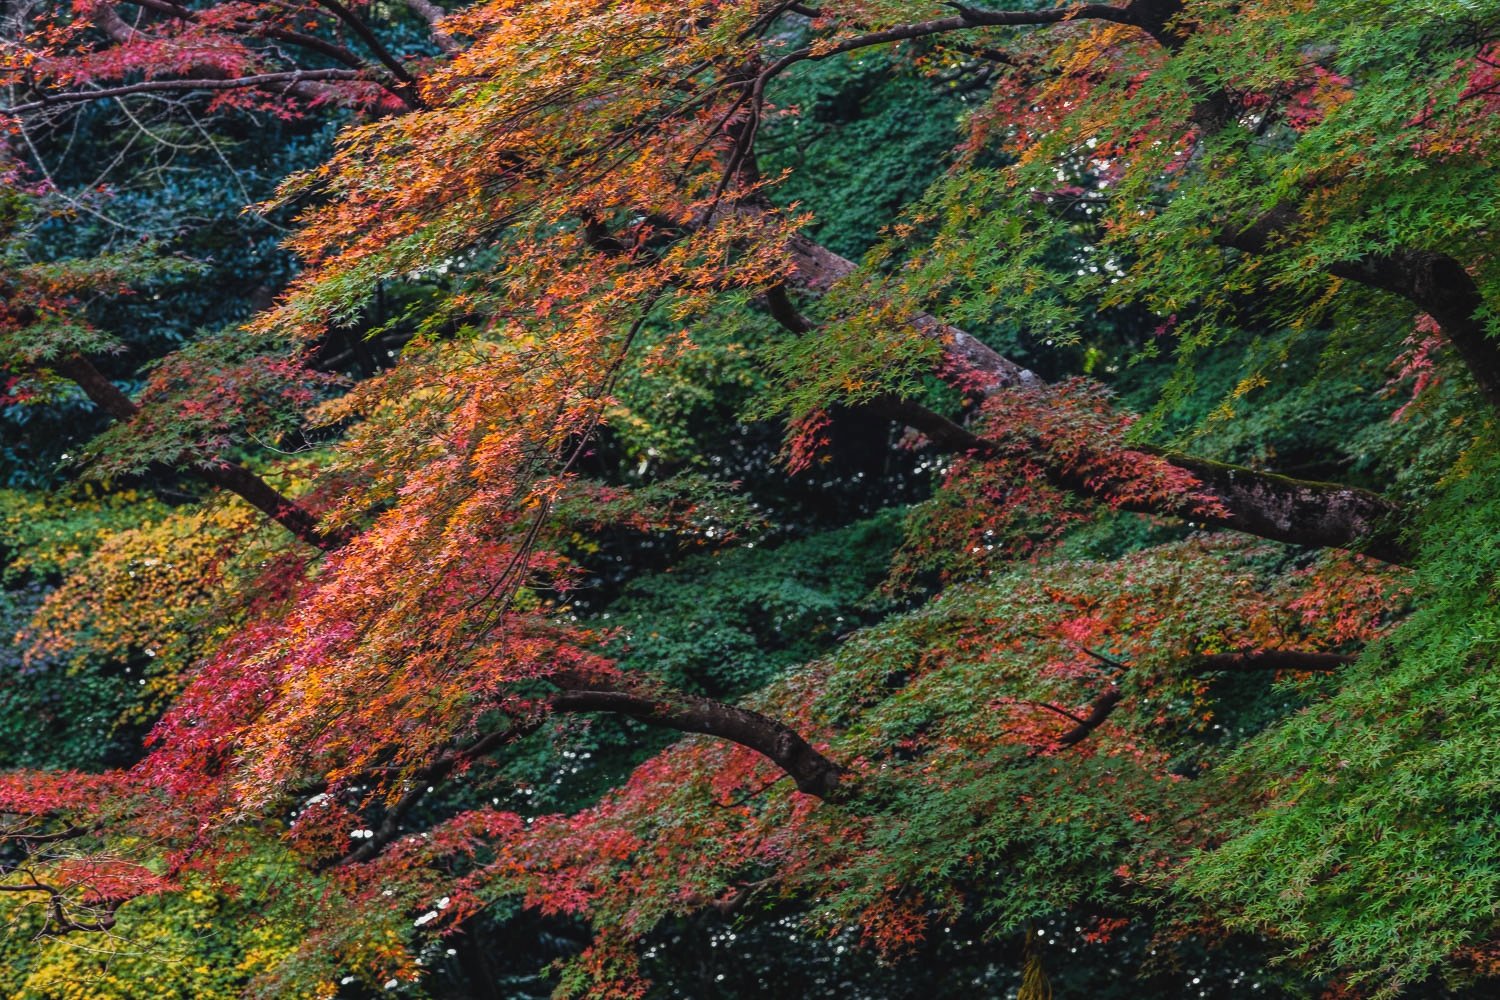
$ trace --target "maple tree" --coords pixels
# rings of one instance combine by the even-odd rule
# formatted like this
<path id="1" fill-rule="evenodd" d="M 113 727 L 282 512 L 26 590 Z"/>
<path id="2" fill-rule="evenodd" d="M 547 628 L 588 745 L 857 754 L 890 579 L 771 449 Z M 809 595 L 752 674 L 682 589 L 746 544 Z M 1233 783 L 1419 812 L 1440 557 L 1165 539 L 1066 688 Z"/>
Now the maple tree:
<path id="1" fill-rule="evenodd" d="M 27 491 L 0 504 L 22 675 L 113 664 L 142 673 L 122 723 L 150 727 L 142 749 L 90 761 L 22 760 L 0 778 L 6 919 L 39 942 L 84 932 L 141 933 L 198 962 L 190 928 L 259 899 L 264 920 L 220 955 L 210 991 L 327 996 L 352 988 L 416 991 L 446 942 L 507 907 L 589 924 L 593 938 L 556 973 L 559 995 L 643 996 L 646 940 L 689 915 L 783 913 L 897 959 L 948 924 L 1025 937 L 1018 988 L 1039 996 L 1048 962 L 1033 927 L 1069 913 L 1098 948 L 1143 926 L 1162 950 L 1252 934 L 1336 990 L 1383 995 L 1496 975 L 1493 748 L 1495 406 L 1500 403 L 1494 203 L 1500 4 L 1368 1 L 960 5 L 482 0 L 473 4 L 80 2 L 17 8 L 0 55 L 9 164 L 0 221 L 0 361 L 15 412 L 83 398 L 108 422 L 67 457 L 86 483 L 58 514 Z M 132 360 L 108 317 L 203 268 L 163 240 L 49 253 L 57 226 L 109 199 L 60 182 L 52 153 L 101 101 L 127 115 L 147 149 L 175 148 L 177 128 L 230 132 L 249 121 L 338 124 L 333 149 L 288 174 L 259 213 L 295 213 L 296 278 L 240 318 Z M 721 478 L 685 472 L 722 394 L 733 440 L 780 420 L 789 481 L 835 467 L 857 438 L 934 479 L 889 546 L 879 518 L 845 540 L 890 566 L 739 597 L 721 580 L 715 619 L 674 632 L 673 609 L 709 603 L 648 576 L 608 603 L 610 555 L 692 581 L 691 549 L 744 559 L 769 518 Z M 885 217 L 848 227 L 858 263 L 817 241 L 822 206 L 795 155 L 819 112 L 807 80 L 879 55 L 924 95 L 951 89 L 952 146 Z M 614 738 L 622 765 L 576 794 L 527 804 L 550 748 Z M 1346 483 L 1297 477 L 1277 459 L 1278 421 L 1331 411 L 1335 390 L 1361 402 L 1333 426 L 1309 465 Z M 28 975 L 28 995 L 52 995 L 86 966 L 52 957 Z M 806 539 L 771 549 L 817 563 L 847 559 Z M 683 739 L 661 739 L 577 717 L 625 718 Z M 886 504 L 922 493 L 917 473 Z M 694 645 L 706 623 L 725 645 Z"/>

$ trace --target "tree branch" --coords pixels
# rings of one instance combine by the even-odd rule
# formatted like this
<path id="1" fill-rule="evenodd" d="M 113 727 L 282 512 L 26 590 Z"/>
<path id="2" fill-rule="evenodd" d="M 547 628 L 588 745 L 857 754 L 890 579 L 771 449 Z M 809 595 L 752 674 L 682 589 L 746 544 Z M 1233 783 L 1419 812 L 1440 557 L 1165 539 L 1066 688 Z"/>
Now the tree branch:
<path id="1" fill-rule="evenodd" d="M 320 6 L 327 10 L 352 30 L 378 59 L 400 83 L 399 87 L 389 88 L 415 110 L 427 107 L 416 90 L 416 81 L 402 63 L 388 50 L 369 26 L 356 14 L 338 0 L 313 0 Z"/>
<path id="2" fill-rule="evenodd" d="M 828 801 L 838 798 L 844 769 L 818 752 L 805 739 L 788 726 L 759 713 L 697 696 L 675 694 L 670 697 L 613 689 L 570 686 L 550 698 L 550 705 L 556 712 L 609 712 L 626 715 L 651 725 L 721 738 L 761 753 L 792 777 L 800 791 Z"/>
<path id="3" fill-rule="evenodd" d="M 565 674 L 550 679 L 564 689 L 548 698 L 548 707 L 555 713 L 609 712 L 629 716 L 649 725 L 721 738 L 759 752 L 781 768 L 803 792 L 830 802 L 839 796 L 844 769 L 822 755 L 791 728 L 764 715 L 699 696 L 622 690 L 613 678 Z M 411 775 L 407 792 L 387 807 L 379 827 L 355 849 L 320 866 L 324 869 L 367 861 L 400 835 L 400 822 L 437 782 L 496 747 L 534 732 L 542 722 L 540 717 L 486 735 L 465 747 L 446 754 Z M 299 795 L 326 791 L 326 781 L 298 788 Z"/>
<path id="4" fill-rule="evenodd" d="M 1015 27 L 1053 25 L 1071 21 L 1099 20 L 1136 26 L 1164 45 L 1175 47 L 1179 40 L 1165 32 L 1165 23 L 1178 9 L 1178 3 L 1156 0 L 1139 0 L 1124 6 L 1097 4 L 1082 4 L 1025 11 L 996 11 L 971 7 L 958 3 L 948 3 L 959 12 L 953 16 L 895 26 L 855 36 L 827 48 L 809 46 L 786 54 L 761 73 L 761 80 L 768 80 L 799 62 L 820 60 L 874 46 L 989 26 L 1006 26 Z"/>
<path id="5" fill-rule="evenodd" d="M 236 78 L 215 79 L 205 78 L 146 80 L 114 87 L 85 91 L 71 91 L 58 94 L 49 94 L 36 101 L 1 109 L 0 114 L 19 115 L 55 106 L 153 92 L 204 90 L 264 89 L 276 91 L 289 91 L 299 84 L 308 82 L 364 79 L 365 73 L 349 69 L 317 69 L 266 73 Z"/>
<path id="6" fill-rule="evenodd" d="M 336 92 L 323 81 L 347 79 L 371 79 L 414 110 L 424 107 L 411 81 L 399 77 L 393 83 L 385 73 L 344 46 L 294 30 L 249 21 L 243 24 L 227 24 L 223 29 L 238 36 L 270 38 L 321 53 L 351 68 L 348 75 L 327 75 L 338 71 L 311 69 L 249 75 L 233 79 L 223 67 L 209 61 L 187 67 L 174 81 L 157 80 L 146 90 L 111 88 L 107 91 L 84 91 L 48 96 L 39 101 L 10 109 L 18 114 L 47 106 L 153 91 L 199 89 L 186 84 L 196 81 L 204 84 L 204 89 L 262 88 L 292 94 L 309 101 L 326 98 Z M 93 15 L 94 24 L 119 45 L 126 45 L 151 35 L 126 22 L 111 5 L 99 4 Z M 180 21 L 198 23 L 201 19 L 198 12 L 168 0 L 127 0 L 134 5 Z"/>
<path id="7" fill-rule="evenodd" d="M 460 50 L 460 46 L 454 38 L 439 27 L 441 20 L 447 16 L 447 11 L 429 0 L 407 0 L 407 6 L 429 25 L 434 44 L 446 55 L 454 55 Z"/>
<path id="8" fill-rule="evenodd" d="M 1479 317 L 1485 304 L 1476 283 L 1459 262 L 1441 252 L 1400 248 L 1325 267 L 1330 274 L 1405 297 L 1435 319 L 1474 377 L 1487 403 L 1500 410 L 1500 338 L 1491 337 Z M 1177 51 L 1187 39 L 1189 30 L 1170 25 L 1183 9 L 1182 0 L 1136 0 L 1123 6 L 1088 4 L 1024 11 L 995 11 L 950 2 L 958 15 L 907 24 L 858 35 L 825 49 L 806 47 L 787 54 L 761 72 L 762 82 L 800 61 L 823 59 L 868 47 L 984 26 L 1052 25 L 1075 20 L 1101 20 L 1137 26 L 1169 51 Z M 1245 229 L 1217 236 L 1217 242 L 1252 253 L 1266 253 L 1275 237 L 1296 215 L 1290 205 L 1280 205 Z M 1202 125 L 1227 125 L 1226 94 L 1217 91 L 1201 100 L 1191 116 Z"/>
<path id="9" fill-rule="evenodd" d="M 1172 452 L 1139 448 L 1196 477 L 1208 499 L 1216 500 L 1225 513 L 1206 511 L 1190 514 L 1194 521 L 1291 544 L 1352 549 L 1388 562 L 1405 563 L 1412 555 L 1398 535 L 1400 509 L 1375 493 L 1349 486 L 1297 479 Z M 982 373 L 990 378 L 993 393 L 1016 387 L 1044 387 L 1041 377 L 999 354 L 968 333 L 925 313 L 908 320 L 919 333 L 942 343 L 950 367 Z M 1000 448 L 961 425 L 910 400 L 885 397 L 872 404 L 876 411 L 914 427 L 944 451 L 999 457 Z M 799 235 L 788 245 L 794 269 L 792 283 L 803 289 L 820 294 L 855 271 L 857 265 Z M 1114 484 L 1092 480 L 1053 465 L 1045 468 L 1051 483 L 1077 494 L 1107 499 Z M 1118 508 L 1141 513 L 1184 516 L 1184 512 L 1145 502 L 1126 502 Z M 782 311 L 772 307 L 772 315 L 780 320 Z"/>
<path id="10" fill-rule="evenodd" d="M 1500 338 L 1491 337 L 1479 317 L 1485 304 L 1477 284 L 1458 261 L 1441 252 L 1400 248 L 1326 266 L 1325 270 L 1332 275 L 1401 296 L 1419 307 L 1436 321 L 1465 364 L 1488 404 L 1500 410 Z M 1261 255 L 1274 251 L 1283 237 L 1299 223 L 1296 207 L 1283 202 L 1262 215 L 1248 226 L 1216 236 L 1216 243 L 1248 254 Z"/>
<path id="11" fill-rule="evenodd" d="M 306 509 L 279 492 L 243 465 L 225 461 L 184 465 L 182 471 L 212 485 L 229 490 L 284 527 L 299 539 L 324 551 L 332 551 L 340 547 L 347 539 L 323 533 L 317 526 L 317 519 Z M 52 370 L 74 382 L 98 408 L 117 421 L 127 421 L 139 414 L 139 407 L 89 361 L 80 354 L 50 363 Z"/>
<path id="12" fill-rule="evenodd" d="M 1075 726 L 1053 741 L 1056 748 L 1071 747 L 1083 741 L 1106 721 L 1123 699 L 1123 694 L 1117 687 L 1111 686 L 1092 703 L 1089 713 Z"/>
<path id="13" fill-rule="evenodd" d="M 247 26 L 228 25 L 224 29 L 235 34 L 271 38 L 322 54 L 351 68 L 362 70 L 369 68 L 369 63 L 345 46 L 308 34 L 284 28 L 248 22 Z M 198 13 L 168 0 L 127 0 L 132 4 L 180 20 L 196 24 L 200 21 Z M 128 41 L 144 33 L 124 24 L 127 36 L 121 37 L 120 28 L 113 23 L 120 20 L 111 8 L 101 7 L 96 19 L 116 41 Z M 216 67 L 208 71 L 215 76 L 220 72 Z"/>

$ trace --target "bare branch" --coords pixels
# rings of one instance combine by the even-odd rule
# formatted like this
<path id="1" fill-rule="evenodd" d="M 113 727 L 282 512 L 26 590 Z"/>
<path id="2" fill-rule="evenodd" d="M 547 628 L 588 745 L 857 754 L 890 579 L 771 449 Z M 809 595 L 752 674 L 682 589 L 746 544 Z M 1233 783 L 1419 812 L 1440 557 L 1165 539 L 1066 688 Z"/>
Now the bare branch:
<path id="1" fill-rule="evenodd" d="M 956 4 L 948 4 L 959 11 L 957 15 L 900 25 L 855 36 L 827 48 L 806 47 L 787 54 L 767 68 L 763 74 L 766 78 L 773 77 L 798 62 L 820 60 L 870 47 L 988 26 L 1032 26 L 1049 25 L 1072 20 L 1105 20 L 1120 23 L 1135 23 L 1130 7 L 1091 4 L 1026 11 L 988 11 Z"/>
<path id="2" fill-rule="evenodd" d="M 35 101 L 0 109 L 0 114 L 19 115 L 55 106 L 154 92 L 205 90 L 265 89 L 275 91 L 288 91 L 300 83 L 364 79 L 365 73 L 349 69 L 310 69 L 258 74 L 243 77 L 220 79 L 170 79 L 146 80 L 114 87 L 49 94 Z"/>
<path id="3" fill-rule="evenodd" d="M 390 88 L 402 98 L 413 110 L 426 107 L 416 90 L 416 81 L 402 63 L 393 56 L 365 21 L 338 0 L 314 0 L 317 4 L 330 12 L 353 31 L 382 64 L 400 81 L 401 86 Z"/>

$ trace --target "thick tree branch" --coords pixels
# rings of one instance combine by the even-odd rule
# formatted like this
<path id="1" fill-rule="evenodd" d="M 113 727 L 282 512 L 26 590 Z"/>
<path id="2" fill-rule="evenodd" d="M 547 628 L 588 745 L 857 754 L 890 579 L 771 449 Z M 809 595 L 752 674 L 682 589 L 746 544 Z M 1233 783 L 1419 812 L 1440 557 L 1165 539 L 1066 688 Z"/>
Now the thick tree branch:
<path id="1" fill-rule="evenodd" d="M 1476 283 L 1458 261 L 1438 251 L 1398 249 L 1326 266 L 1331 275 L 1401 296 L 1431 316 L 1454 347 L 1489 404 L 1500 410 L 1500 338 L 1490 336 L 1480 318 L 1485 303 Z M 1285 202 L 1265 213 L 1248 226 L 1217 236 L 1217 243 L 1255 256 L 1272 252 L 1300 220 L 1296 208 Z"/>
<path id="2" fill-rule="evenodd" d="M 446 55 L 455 55 L 461 47 L 453 37 L 441 29 L 440 21 L 447 16 L 447 11 L 429 0 L 407 0 L 407 6 L 430 26 L 433 43 Z"/>
<path id="3" fill-rule="evenodd" d="M 908 320 L 919 331 L 942 342 L 949 362 L 957 369 L 981 372 L 991 378 L 995 390 L 1021 385 L 1041 386 L 1045 383 L 1039 376 L 1003 356 L 961 329 L 945 324 L 929 314 L 919 313 Z M 792 285 L 820 295 L 855 272 L 856 266 L 852 261 L 821 246 L 805 236 L 798 235 L 787 245 L 793 268 Z"/>
<path id="4" fill-rule="evenodd" d="M 1168 451 L 1142 449 L 1193 475 L 1228 511 L 1227 515 L 1202 514 L 1192 517 L 1196 521 L 1286 543 L 1323 548 L 1347 548 L 1386 562 L 1405 565 L 1414 554 L 1401 538 L 1399 508 L 1376 493 L 1343 484 L 1304 480 Z"/>
<path id="5" fill-rule="evenodd" d="M 799 790 L 827 801 L 837 798 L 844 769 L 823 756 L 792 729 L 762 714 L 697 696 L 660 692 L 652 694 L 617 689 L 618 681 L 608 678 L 560 675 L 552 679 L 565 689 L 551 696 L 547 706 L 555 713 L 607 712 L 626 715 L 649 725 L 721 738 L 759 752 L 793 778 Z M 328 860 L 320 867 L 329 868 L 368 861 L 401 834 L 401 821 L 429 791 L 455 771 L 501 745 L 513 742 L 537 730 L 540 717 L 486 735 L 466 746 L 446 754 L 410 775 L 408 791 L 388 806 L 378 827 L 356 848 L 342 856 Z M 326 791 L 325 781 L 298 788 L 299 795 Z"/>
<path id="6" fill-rule="evenodd" d="M 324 551 L 331 551 L 341 546 L 345 539 L 323 533 L 317 526 L 317 519 L 307 510 L 283 495 L 246 467 L 233 462 L 205 462 L 185 465 L 181 470 L 205 482 L 233 492 L 288 530 L 299 539 Z M 52 370 L 77 384 L 94 404 L 117 421 L 129 421 L 139 412 L 139 407 L 81 354 L 50 363 Z"/>
<path id="7" fill-rule="evenodd" d="M 1192 520 L 1290 544 L 1353 549 L 1388 562 L 1403 563 L 1411 557 L 1398 534 L 1399 508 L 1374 493 L 1349 486 L 1296 479 L 1181 454 L 1142 449 L 1193 475 L 1223 511 L 1193 513 Z M 994 393 L 1012 387 L 1044 387 L 1042 378 L 998 353 L 964 331 L 920 313 L 909 320 L 917 331 L 942 343 L 949 367 L 987 375 Z M 886 397 L 876 401 L 873 408 L 918 430 L 942 450 L 996 456 L 1001 449 L 968 429 L 912 401 Z M 799 235 L 789 246 L 794 269 L 793 285 L 820 294 L 855 271 L 854 263 Z M 1082 495 L 1109 499 L 1111 485 L 1053 466 L 1046 469 L 1053 484 Z M 1119 508 L 1141 513 L 1183 515 L 1158 504 L 1124 503 Z M 780 320 L 782 311 L 772 307 L 772 314 Z"/>
<path id="8" fill-rule="evenodd" d="M 702 697 L 671 692 L 622 690 L 619 679 L 585 675 L 561 674 L 551 679 L 564 689 L 548 698 L 548 708 L 557 713 L 607 712 L 626 715 L 649 725 L 724 739 L 759 752 L 793 778 L 799 790 L 825 800 L 837 799 L 844 769 L 822 755 L 791 728 L 764 715 Z M 386 808 L 380 824 L 357 848 L 324 864 L 325 868 L 368 861 L 401 834 L 401 821 L 435 784 L 495 748 L 528 735 L 540 726 L 541 716 L 486 735 L 461 748 L 440 756 L 431 764 L 414 772 L 407 781 L 410 789 Z M 325 781 L 299 787 L 298 794 L 322 793 L 328 788 Z"/>
<path id="9" fill-rule="evenodd" d="M 651 725 L 721 738 L 759 752 L 792 777 L 800 791 L 828 801 L 837 797 L 844 769 L 822 755 L 792 728 L 759 713 L 697 696 L 675 694 L 668 696 L 593 687 L 567 688 L 549 699 L 554 712 L 611 712 L 626 715 Z"/>
<path id="10" fill-rule="evenodd" d="M 1484 303 L 1477 285 L 1460 263 L 1442 253 L 1418 250 L 1397 250 L 1389 253 L 1370 255 L 1353 262 L 1332 265 L 1327 269 L 1331 274 L 1402 296 L 1415 304 L 1434 319 L 1468 369 L 1486 400 L 1493 408 L 1500 409 L 1500 338 L 1490 336 L 1480 318 Z"/>
<path id="11" fill-rule="evenodd" d="M 1087 715 L 1073 727 L 1054 741 L 1054 747 L 1059 748 L 1071 747 L 1083 741 L 1105 722 L 1123 699 L 1123 694 L 1117 687 L 1111 686 L 1093 702 Z"/>

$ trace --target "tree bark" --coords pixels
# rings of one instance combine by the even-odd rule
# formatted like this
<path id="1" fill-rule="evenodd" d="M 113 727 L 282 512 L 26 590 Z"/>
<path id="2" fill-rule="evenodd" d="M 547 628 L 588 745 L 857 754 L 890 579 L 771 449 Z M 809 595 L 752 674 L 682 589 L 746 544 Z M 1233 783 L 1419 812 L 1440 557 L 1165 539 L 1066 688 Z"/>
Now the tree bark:
<path id="1" fill-rule="evenodd" d="M 845 770 L 818 752 L 805 739 L 789 727 L 760 713 L 695 696 L 675 694 L 670 699 L 629 691 L 570 688 L 553 695 L 549 704 L 557 712 L 611 712 L 626 715 L 648 724 L 721 738 L 759 752 L 792 777 L 799 791 L 827 800 L 836 799 Z"/>
<path id="2" fill-rule="evenodd" d="M 212 485 L 229 490 L 284 527 L 299 539 L 324 551 L 332 551 L 340 547 L 347 539 L 322 532 L 317 525 L 317 518 L 295 501 L 286 497 L 246 467 L 234 462 L 209 460 L 197 463 L 186 463 L 178 470 Z M 80 354 L 51 363 L 52 370 L 76 383 L 94 404 L 117 421 L 128 421 L 139 412 L 139 407 L 89 361 Z"/>
<path id="3" fill-rule="evenodd" d="M 1077 725 L 1056 739 L 1053 745 L 1059 748 L 1071 747 L 1083 741 L 1102 725 L 1106 721 L 1123 699 L 1123 694 L 1117 687 L 1111 686 L 1092 703 L 1089 714 L 1079 721 Z"/>
<path id="4" fill-rule="evenodd" d="M 1388 562 L 1405 563 L 1412 555 L 1399 536 L 1400 508 L 1374 493 L 1350 486 L 1297 479 L 1176 453 L 1139 449 L 1191 474 L 1202 484 L 1205 496 L 1217 501 L 1225 512 L 1193 515 L 1195 521 L 1291 544 L 1352 549 Z M 990 394 L 1017 387 L 1045 387 L 1041 377 L 995 351 L 971 335 L 928 314 L 917 314 L 908 320 L 916 331 L 941 343 L 951 368 L 985 373 L 991 381 Z M 877 410 L 916 429 L 943 451 L 998 454 L 998 447 L 951 420 L 913 402 L 886 397 L 874 404 Z M 819 295 L 855 271 L 854 263 L 800 235 L 790 242 L 794 286 Z M 1110 484 L 1089 481 L 1053 467 L 1048 472 L 1054 484 L 1081 495 L 1107 498 Z M 1124 504 L 1121 508 L 1141 513 L 1183 515 L 1158 505 Z"/>
<path id="5" fill-rule="evenodd" d="M 1485 303 L 1476 283 L 1459 261 L 1441 252 L 1398 248 L 1387 253 L 1373 254 L 1325 267 L 1329 274 L 1403 297 L 1434 319 L 1467 368 L 1488 404 L 1500 411 L 1500 338 L 1490 336 L 1480 318 Z M 1263 255 L 1276 248 L 1278 239 L 1297 225 L 1298 213 L 1291 203 L 1282 203 L 1264 214 L 1247 227 L 1215 237 L 1219 244 L 1252 255 Z"/>

